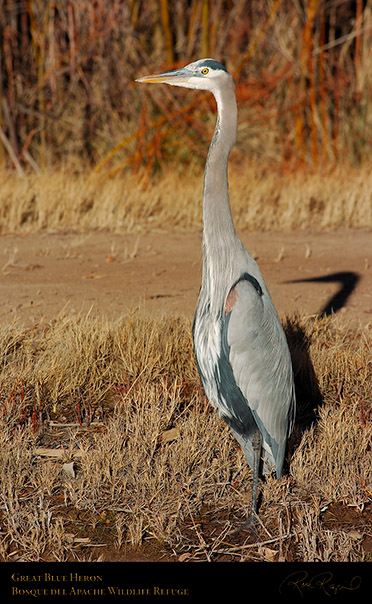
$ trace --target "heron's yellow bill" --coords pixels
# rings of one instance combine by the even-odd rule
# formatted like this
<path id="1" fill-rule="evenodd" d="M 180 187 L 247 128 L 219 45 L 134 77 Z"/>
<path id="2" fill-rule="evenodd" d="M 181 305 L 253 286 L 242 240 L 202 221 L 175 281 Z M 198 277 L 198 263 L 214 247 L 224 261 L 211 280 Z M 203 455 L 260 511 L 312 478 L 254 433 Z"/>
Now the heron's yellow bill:
<path id="1" fill-rule="evenodd" d="M 165 83 L 179 86 L 186 85 L 188 82 L 192 73 L 185 68 L 182 68 L 159 74 L 154 74 L 146 76 L 136 79 L 136 82 L 141 83 Z"/>
<path id="2" fill-rule="evenodd" d="M 158 74 L 160 75 L 154 75 L 144 76 L 135 80 L 136 82 L 143 83 L 162 83 L 166 82 L 167 78 L 162 74 Z"/>

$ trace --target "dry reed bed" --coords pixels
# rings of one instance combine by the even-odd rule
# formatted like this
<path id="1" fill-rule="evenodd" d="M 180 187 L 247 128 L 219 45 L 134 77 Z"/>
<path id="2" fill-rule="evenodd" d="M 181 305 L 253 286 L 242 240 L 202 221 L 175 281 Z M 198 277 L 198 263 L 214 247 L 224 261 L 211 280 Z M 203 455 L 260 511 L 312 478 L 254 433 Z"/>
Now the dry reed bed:
<path id="1" fill-rule="evenodd" d="M 175 171 L 168 172 L 148 186 L 145 175 L 127 173 L 105 181 L 98 176 L 65 169 L 47 171 L 41 175 L 29 175 L 23 179 L 5 172 L 0 173 L 0 224 L 2 233 L 65 229 L 81 230 L 92 229 L 108 229 L 118 232 L 135 232 L 152 228 L 179 227 L 185 229 L 201 228 L 201 205 L 203 176 L 201 170 L 190 168 L 180 175 Z M 372 228 L 372 172 L 369 164 L 358 167 L 343 166 L 328 172 L 317 171 L 280 174 L 276 171 L 252 165 L 238 165 L 233 162 L 230 171 L 230 192 L 232 209 L 237 228 L 257 230 L 290 230 L 312 228 L 327 230 L 342 228 Z"/>
<path id="2" fill-rule="evenodd" d="M 236 79 L 242 119 L 245 124 L 244 145 L 250 157 L 271 159 L 280 165 L 291 162 L 315 166 L 339 161 L 344 155 L 356 162 L 371 155 L 371 62 L 372 10 L 370 1 L 336 0 L 329 2 L 313 0 L 303 3 L 281 0 L 251 2 L 247 0 L 173 1 L 150 2 L 105 0 L 72 2 L 65 0 L 22 2 L 3 0 L 0 4 L 0 165 L 13 165 L 21 174 L 26 166 L 36 171 L 67 157 L 83 157 L 93 166 L 115 156 L 116 166 L 145 165 L 150 169 L 162 166 L 164 157 L 182 159 L 185 155 L 204 156 L 206 120 L 211 109 L 197 97 L 184 103 L 180 91 L 144 89 L 133 84 L 135 78 L 148 71 L 159 71 L 211 55 L 225 63 Z M 188 139 L 187 150 L 178 143 L 185 135 Z M 195 126 L 183 128 L 186 121 Z"/>
<path id="3" fill-rule="evenodd" d="M 106 543 L 105 554 L 120 559 L 128 545 L 142 547 L 150 542 L 176 559 L 199 560 L 364 560 L 370 555 L 364 544 L 371 538 L 370 515 L 372 492 L 371 425 L 372 332 L 370 326 L 358 331 L 335 327 L 333 319 L 287 320 L 286 329 L 293 357 L 300 409 L 292 444 L 289 471 L 279 483 L 270 477 L 262 487 L 260 536 L 257 543 L 229 534 L 234 523 L 243 519 L 247 509 L 251 472 L 227 427 L 210 408 L 201 389 L 193 358 L 190 321 L 179 317 L 151 320 L 134 313 L 114 323 L 95 318 L 59 316 L 55 321 L 26 332 L 15 326 L 1 327 L 1 357 L 0 504 L 0 555 L 3 560 L 33 560 L 102 559 L 102 550 L 90 547 L 96 543 Z M 331 503 L 353 511 L 354 524 L 325 523 L 324 518 Z M 60 458 L 40 456 L 40 446 L 66 449 Z M 74 519 L 84 513 L 90 516 L 82 534 Z M 97 537 L 97 524 L 103 524 L 111 531 Z"/>

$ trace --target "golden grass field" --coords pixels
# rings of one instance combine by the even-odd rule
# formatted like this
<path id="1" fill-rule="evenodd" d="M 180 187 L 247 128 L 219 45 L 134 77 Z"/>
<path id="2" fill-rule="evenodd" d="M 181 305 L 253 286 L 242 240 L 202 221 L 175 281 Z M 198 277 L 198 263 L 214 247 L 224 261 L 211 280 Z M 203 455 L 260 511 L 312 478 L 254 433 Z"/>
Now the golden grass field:
<path id="1" fill-rule="evenodd" d="M 298 311 L 283 318 L 294 364 L 299 414 L 289 446 L 286 473 L 279 483 L 269 476 L 260 486 L 260 522 L 258 539 L 230 532 L 246 515 L 249 503 L 251 472 L 229 430 L 210 407 L 200 384 L 193 356 L 191 334 L 192 312 L 182 312 L 182 296 L 178 312 L 152 315 L 135 308 L 120 316 L 99 313 L 62 311 L 26 325 L 3 312 L 0 328 L 1 348 L 0 559 L 4 561 L 130 560 L 227 561 L 370 561 L 372 553 L 372 475 L 371 442 L 372 326 L 366 314 L 360 323 L 347 324 L 335 316 L 322 317 Z M 27 242 L 32 233 L 42 233 L 51 246 L 53 232 L 89 233 L 93 237 L 97 229 L 119 234 L 201 232 L 201 172 L 164 176 L 151 186 L 131 175 L 104 182 L 95 177 L 65 170 L 21 179 L 1 173 L 0 206 L 4 242 L 10 233 Z M 326 173 L 279 174 L 254 167 L 244 173 L 235 165 L 230 174 L 232 207 L 237 229 L 280 232 L 310 231 L 326 234 L 343 227 L 351 233 L 363 228 L 364 234 L 372 229 L 372 175 L 367 166 Z M 4 287 L 11 277 L 12 260 L 3 258 L 2 280 Z M 366 250 L 366 275 L 370 269 L 370 251 Z M 21 296 L 23 271 L 16 278 Z M 125 259 L 130 262 L 136 255 L 129 250 Z"/>
<path id="2" fill-rule="evenodd" d="M 115 178 L 105 178 L 105 173 L 84 172 L 79 164 L 75 167 L 72 163 L 64 169 L 51 169 L 40 175 L 32 174 L 22 179 L 11 173 L 0 173 L 0 224 L 2 233 L 72 229 L 79 232 L 89 229 L 106 229 L 121 233 L 136 233 L 156 228 L 178 227 L 186 230 L 201 228 L 202 173 L 200 166 L 172 172 L 149 183 L 147 173 L 120 174 Z M 331 230 L 350 228 L 372 228 L 372 170 L 370 164 L 359 166 L 340 166 L 331 170 L 284 172 L 270 169 L 269 165 L 241 165 L 235 160 L 233 151 L 229 175 L 230 183 L 230 197 L 236 228 L 263 231 L 279 231 L 312 229 Z"/>

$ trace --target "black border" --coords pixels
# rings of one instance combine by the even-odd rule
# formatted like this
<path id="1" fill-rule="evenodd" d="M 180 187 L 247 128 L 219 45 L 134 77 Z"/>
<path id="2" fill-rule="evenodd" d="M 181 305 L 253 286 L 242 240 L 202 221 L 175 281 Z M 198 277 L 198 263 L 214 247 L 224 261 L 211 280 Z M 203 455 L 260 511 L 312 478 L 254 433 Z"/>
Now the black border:
<path id="1" fill-rule="evenodd" d="M 80 602 L 100 604 L 104 602 L 120 603 L 131 602 L 212 602 L 218 598 L 234 602 L 239 598 L 246 602 L 258 597 L 265 603 L 269 597 L 272 602 L 361 602 L 370 600 L 372 583 L 372 565 L 368 563 L 245 563 L 171 562 L 161 563 L 155 562 L 103 563 L 99 562 L 53 563 L 10 563 L 0 563 L 0 575 L 3 595 L 13 604 L 26 602 L 55 603 Z M 116 595 L 110 594 L 109 586 L 118 590 Z"/>

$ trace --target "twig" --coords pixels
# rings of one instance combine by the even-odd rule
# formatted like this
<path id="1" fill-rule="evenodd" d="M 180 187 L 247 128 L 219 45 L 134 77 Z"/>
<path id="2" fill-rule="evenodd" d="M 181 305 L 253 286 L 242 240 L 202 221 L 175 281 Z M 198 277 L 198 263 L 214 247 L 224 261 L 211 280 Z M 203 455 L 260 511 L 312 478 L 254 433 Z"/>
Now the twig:
<path id="1" fill-rule="evenodd" d="M 260 542 L 256 542 L 251 544 L 246 544 L 238 546 L 235 546 L 229 543 L 223 542 L 221 541 L 222 545 L 227 545 L 229 549 L 223 550 L 214 550 L 214 553 L 221 554 L 237 555 L 243 550 L 247 550 L 268 545 L 275 543 L 279 541 L 283 541 L 292 537 L 295 536 L 295 533 L 289 533 L 283 537 L 280 536 L 272 539 Z"/>
<path id="2" fill-rule="evenodd" d="M 4 130 L 3 130 L 0 125 L 0 138 L 10 157 L 12 161 L 13 162 L 17 172 L 20 177 L 24 177 L 25 175 L 24 171 L 21 166 L 11 145 L 5 134 Z"/>
<path id="3" fill-rule="evenodd" d="M 353 32 L 353 31 L 338 38 L 330 42 L 316 48 L 312 51 L 312 55 L 315 56 L 326 50 L 329 50 L 335 47 L 344 43 L 344 42 L 348 42 L 366 32 L 372 31 L 372 27 L 365 27 Z"/>
<path id="4" fill-rule="evenodd" d="M 41 174 L 41 171 L 39 167 L 35 161 L 32 157 L 30 153 L 26 150 L 23 153 L 23 155 L 26 160 L 34 171 L 39 175 Z"/>
<path id="5" fill-rule="evenodd" d="M 81 450 L 60 449 L 56 449 L 39 447 L 34 450 L 34 454 L 38 456 L 59 458 L 58 459 L 65 457 L 64 456 L 68 456 L 72 455 L 74 457 L 82 457 L 83 453 Z"/>
<path id="6" fill-rule="evenodd" d="M 199 530 L 197 525 L 193 517 L 193 515 L 188 504 L 187 505 L 189 511 L 192 523 L 199 540 L 199 546 L 202 550 L 206 557 L 208 562 L 211 562 L 211 558 L 208 551 L 207 546 L 207 544 L 203 536 Z"/>

